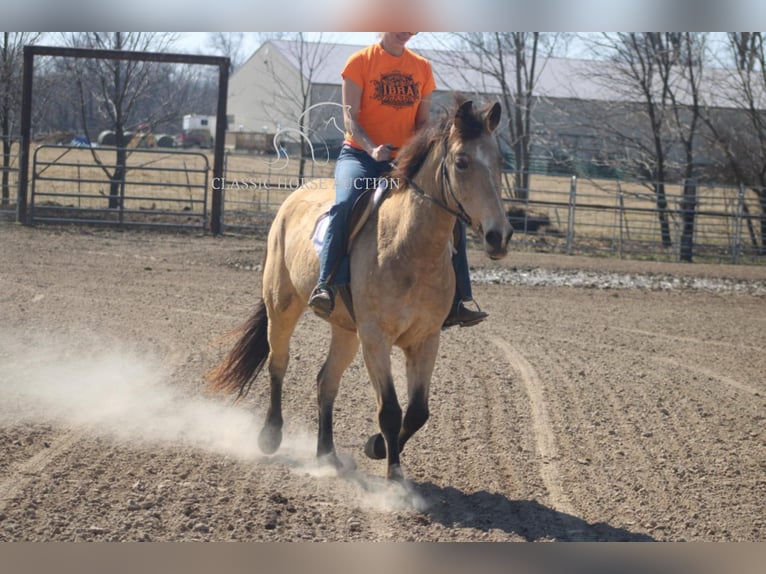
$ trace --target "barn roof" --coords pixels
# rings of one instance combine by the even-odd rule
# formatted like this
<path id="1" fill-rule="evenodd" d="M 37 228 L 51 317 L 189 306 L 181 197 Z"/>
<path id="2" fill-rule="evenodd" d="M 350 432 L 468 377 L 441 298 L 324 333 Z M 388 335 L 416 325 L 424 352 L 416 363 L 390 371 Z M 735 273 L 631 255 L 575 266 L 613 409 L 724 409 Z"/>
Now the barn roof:
<path id="1" fill-rule="evenodd" d="M 560 58 L 549 58 L 541 61 L 538 67 L 539 76 L 534 89 L 534 96 L 557 99 L 577 99 L 594 101 L 617 102 L 642 101 L 634 88 L 620 83 L 621 74 L 614 63 L 604 61 Z M 481 72 L 480 55 L 458 51 L 416 49 L 415 52 L 429 59 L 432 65 L 438 90 L 472 93 L 498 94 L 502 91 L 496 80 Z M 312 75 L 312 81 L 316 84 L 341 85 L 340 73 L 349 57 L 364 46 L 332 43 L 312 44 L 321 54 L 320 63 Z M 726 108 L 738 107 L 736 93 L 733 89 L 727 90 L 726 85 L 731 85 L 732 71 L 718 68 L 709 68 L 704 71 L 709 79 L 702 87 L 704 101 L 710 106 Z M 280 52 L 296 69 L 300 69 L 299 42 L 284 40 L 275 40 L 267 42 Z M 766 94 L 762 94 L 760 109 L 766 109 Z M 513 66 L 505 68 L 511 70 Z"/>

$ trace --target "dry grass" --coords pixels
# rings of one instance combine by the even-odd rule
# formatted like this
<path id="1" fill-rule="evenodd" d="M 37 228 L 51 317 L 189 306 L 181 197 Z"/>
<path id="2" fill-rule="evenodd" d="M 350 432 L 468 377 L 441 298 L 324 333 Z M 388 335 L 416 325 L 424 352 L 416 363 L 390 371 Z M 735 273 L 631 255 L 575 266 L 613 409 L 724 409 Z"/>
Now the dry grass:
<path id="1" fill-rule="evenodd" d="M 205 200 L 209 186 L 211 160 L 206 153 L 153 150 L 135 150 L 127 156 L 124 190 L 125 209 L 150 209 L 159 203 L 163 203 L 163 209 L 181 209 Z M 114 173 L 116 160 L 114 150 L 102 149 L 72 148 L 58 146 L 38 148 L 33 155 L 35 201 L 40 204 L 48 203 L 83 208 L 101 208 L 107 206 L 110 192 L 110 175 Z"/>
<path id="2" fill-rule="evenodd" d="M 223 187 L 212 179 L 213 153 L 207 150 L 135 150 L 128 156 L 128 169 L 125 181 L 123 209 L 134 214 L 169 213 L 203 220 L 210 213 L 213 187 Z M 576 182 L 576 205 L 574 211 L 574 240 L 580 242 L 597 241 L 619 251 L 632 244 L 660 244 L 661 231 L 654 193 L 647 184 L 579 178 Z M 115 154 L 113 149 L 88 149 L 51 146 L 35 150 L 35 206 L 38 215 L 45 209 L 66 208 L 107 213 L 109 206 L 109 179 L 105 171 L 114 172 Z M 224 220 L 227 226 L 265 228 L 285 198 L 305 180 L 298 179 L 299 162 L 293 158 L 287 161 L 272 155 L 251 155 L 230 153 L 225 157 Z M 744 243 L 748 235 L 747 221 L 736 221 L 739 205 L 737 188 L 699 186 L 695 242 L 723 249 L 731 247 L 737 232 Z M 527 212 L 549 220 L 549 227 L 557 231 L 545 239 L 552 245 L 562 244 L 570 226 L 570 177 L 532 175 L 529 201 L 523 204 L 512 200 L 511 205 L 523 207 Z M 682 190 L 681 185 L 666 185 L 671 239 L 676 244 L 682 228 L 678 211 Z M 306 160 L 304 169 L 305 179 L 332 177 L 335 162 Z M 760 214 L 757 198 L 750 192 L 745 195 L 749 214 Z"/>
<path id="3" fill-rule="evenodd" d="M 647 185 L 635 182 L 623 182 L 612 180 L 595 180 L 582 178 L 576 181 L 576 206 L 574 211 L 575 233 L 577 237 L 586 237 L 628 242 L 659 241 L 661 232 L 654 191 Z M 695 222 L 695 238 L 698 243 L 724 246 L 732 243 L 735 231 L 735 217 L 739 209 L 738 188 L 700 186 L 697 191 L 697 206 L 698 212 Z M 552 225 L 564 233 L 569 225 L 569 207 L 571 178 L 533 175 L 528 208 L 538 214 L 548 215 Z M 668 206 L 668 218 L 671 236 L 674 241 L 680 233 L 681 222 L 680 213 L 682 186 L 667 184 L 665 188 Z M 752 193 L 746 196 L 747 206 L 751 214 L 760 212 L 756 199 Z"/>

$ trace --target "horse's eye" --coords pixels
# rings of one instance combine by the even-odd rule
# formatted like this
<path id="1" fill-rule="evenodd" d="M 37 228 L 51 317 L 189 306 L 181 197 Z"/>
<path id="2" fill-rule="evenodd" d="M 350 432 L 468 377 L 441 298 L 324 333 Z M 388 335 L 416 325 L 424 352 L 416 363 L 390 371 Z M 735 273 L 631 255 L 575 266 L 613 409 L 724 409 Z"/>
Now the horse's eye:
<path id="1" fill-rule="evenodd" d="M 469 163 L 468 159 L 464 156 L 458 156 L 455 161 L 455 165 L 458 170 L 464 170 L 468 168 L 469 164 Z"/>

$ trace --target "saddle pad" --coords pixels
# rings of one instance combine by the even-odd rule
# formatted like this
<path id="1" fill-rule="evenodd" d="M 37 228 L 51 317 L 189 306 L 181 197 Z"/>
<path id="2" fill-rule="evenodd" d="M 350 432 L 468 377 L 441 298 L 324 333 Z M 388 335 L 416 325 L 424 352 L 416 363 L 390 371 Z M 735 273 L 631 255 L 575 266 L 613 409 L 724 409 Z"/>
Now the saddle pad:
<path id="1" fill-rule="evenodd" d="M 324 240 L 329 224 L 329 210 L 320 215 L 317 221 L 312 236 L 312 242 L 318 255 L 320 255 L 322 250 Z"/>
<path id="2" fill-rule="evenodd" d="M 320 215 L 316 222 L 312 236 L 312 242 L 318 255 L 322 253 L 321 252 L 329 223 L 329 215 L 330 209 Z M 388 187 L 387 180 L 382 179 L 373 196 L 372 202 L 375 209 L 380 203 Z"/>

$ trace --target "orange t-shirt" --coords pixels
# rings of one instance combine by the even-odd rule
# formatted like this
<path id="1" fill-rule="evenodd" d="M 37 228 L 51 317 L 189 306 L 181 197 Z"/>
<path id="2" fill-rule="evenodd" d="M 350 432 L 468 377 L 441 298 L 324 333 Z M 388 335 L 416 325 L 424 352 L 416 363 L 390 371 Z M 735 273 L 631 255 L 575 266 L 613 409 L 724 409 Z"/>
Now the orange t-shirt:
<path id="1" fill-rule="evenodd" d="M 396 147 L 402 147 L 413 134 L 418 107 L 422 99 L 430 94 L 436 88 L 430 63 L 427 59 L 414 53 L 406 48 L 400 57 L 392 56 L 377 43 L 351 54 L 340 76 L 352 81 L 362 88 L 362 95 L 358 119 L 360 126 L 376 145 L 390 144 Z M 363 148 L 346 132 L 346 142 L 356 148 Z"/>

